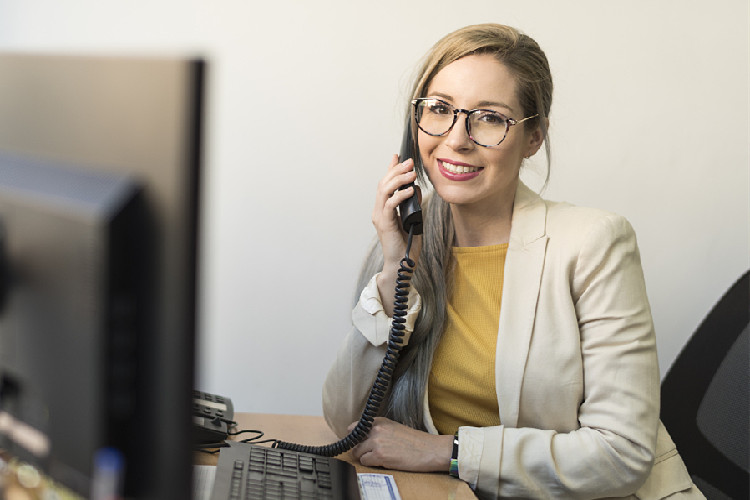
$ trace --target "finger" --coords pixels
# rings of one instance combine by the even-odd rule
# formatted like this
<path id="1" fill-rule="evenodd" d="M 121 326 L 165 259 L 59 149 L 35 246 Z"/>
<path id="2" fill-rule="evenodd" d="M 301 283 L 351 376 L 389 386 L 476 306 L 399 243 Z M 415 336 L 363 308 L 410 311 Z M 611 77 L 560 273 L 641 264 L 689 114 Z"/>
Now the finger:
<path id="1" fill-rule="evenodd" d="M 403 162 L 391 163 L 388 168 L 381 180 L 381 183 L 384 185 L 390 184 L 394 179 L 408 172 L 414 171 L 414 162 L 410 159 Z"/>
<path id="2" fill-rule="evenodd" d="M 397 207 L 404 201 L 410 197 L 414 194 L 415 190 L 414 186 L 410 186 L 403 189 L 397 189 L 393 194 L 386 202 L 384 206 L 384 211 L 387 213 L 393 210 Z"/>
<path id="3" fill-rule="evenodd" d="M 407 173 L 415 171 L 413 161 L 410 159 L 402 163 L 391 163 L 385 175 L 381 178 L 380 187 L 383 188 L 392 185 L 395 179 L 396 179 L 400 176 L 411 176 Z"/>
<path id="4" fill-rule="evenodd" d="M 389 185 L 379 187 L 373 214 L 373 223 L 380 219 L 387 221 L 395 218 L 394 211 L 398 205 L 408 198 L 413 195 L 415 191 L 413 185 L 406 188 L 400 189 L 405 185 L 414 182 L 416 175 L 413 171 L 402 176 L 392 179 Z"/>
<path id="5" fill-rule="evenodd" d="M 380 466 L 381 464 L 379 460 L 377 460 L 377 456 L 373 453 L 368 451 L 360 456 L 358 459 L 361 465 L 372 467 Z"/>
<path id="6" fill-rule="evenodd" d="M 412 168 L 408 168 L 408 169 L 396 175 L 394 175 L 390 182 L 390 186 L 395 189 L 404 186 L 405 184 L 412 183 L 417 180 L 417 175 L 416 171 Z"/>
<path id="7" fill-rule="evenodd" d="M 358 444 L 351 449 L 352 456 L 360 461 L 362 456 L 371 451 L 367 442 L 368 441 L 364 441 Z"/>
<path id="8" fill-rule="evenodd" d="M 413 167 L 413 159 L 411 158 L 400 159 L 398 155 L 394 154 L 391 159 L 388 169 L 389 170 L 400 165 L 405 166 L 409 165 Z"/>
<path id="9" fill-rule="evenodd" d="M 393 154 L 390 161 L 388 169 L 390 169 L 392 168 L 400 162 L 398 154 Z"/>
<path id="10" fill-rule="evenodd" d="M 401 188 L 416 181 L 417 173 L 412 170 L 394 176 L 390 178 L 384 178 L 379 189 L 386 199 L 391 197 Z"/>
<path id="11" fill-rule="evenodd" d="M 399 225 L 396 207 L 414 193 L 413 188 L 399 190 L 402 186 L 412 183 L 417 179 L 413 160 L 409 159 L 399 163 L 397 155 L 393 155 L 387 171 L 378 184 L 374 209 L 372 215 L 372 220 L 379 233 L 398 229 Z"/>
<path id="12" fill-rule="evenodd" d="M 402 173 L 414 170 L 414 161 L 410 158 L 393 166 L 392 170 L 398 173 Z"/>

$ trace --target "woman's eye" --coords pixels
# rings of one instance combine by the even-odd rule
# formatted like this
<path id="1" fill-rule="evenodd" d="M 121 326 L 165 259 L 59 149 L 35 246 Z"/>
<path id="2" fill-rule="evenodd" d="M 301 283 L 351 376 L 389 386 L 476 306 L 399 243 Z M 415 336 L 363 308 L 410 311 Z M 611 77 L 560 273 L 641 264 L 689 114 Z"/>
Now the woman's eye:
<path id="1" fill-rule="evenodd" d="M 505 126 L 506 120 L 504 116 L 494 112 L 482 111 L 478 113 L 476 120 L 484 124 L 490 125 Z"/>
<path id="2" fill-rule="evenodd" d="M 438 102 L 436 103 L 432 103 L 428 105 L 428 109 L 431 113 L 436 114 L 450 114 L 451 112 L 450 108 L 446 105 Z"/>

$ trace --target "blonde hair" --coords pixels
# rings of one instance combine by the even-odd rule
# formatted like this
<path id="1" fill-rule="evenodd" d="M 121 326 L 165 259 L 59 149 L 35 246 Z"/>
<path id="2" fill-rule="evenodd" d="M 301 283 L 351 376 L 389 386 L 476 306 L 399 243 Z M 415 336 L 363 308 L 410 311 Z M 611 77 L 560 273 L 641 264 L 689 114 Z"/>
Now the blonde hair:
<path id="1" fill-rule="evenodd" d="M 451 256 L 454 234 L 453 223 L 449 205 L 435 193 L 423 205 L 423 246 L 412 282 L 422 298 L 422 307 L 408 345 L 402 352 L 388 397 L 388 409 L 380 411 L 394 420 L 418 429 L 424 429 L 424 415 L 423 400 L 427 386 L 434 351 L 439 342 L 444 326 L 449 295 Z M 516 78 L 518 97 L 525 116 L 539 115 L 523 124 L 528 131 L 540 126 L 545 139 L 549 175 L 549 144 L 547 138 L 547 127 L 552 98 L 552 79 L 545 54 L 534 40 L 511 27 L 497 24 L 482 24 L 462 28 L 449 34 L 436 43 L 426 56 L 414 84 L 410 100 L 425 96 L 430 84 L 437 73 L 452 62 L 469 55 L 490 54 L 507 67 Z M 376 241 L 361 272 L 358 287 L 360 291 L 374 273 L 382 269 L 383 263 L 380 243 Z M 426 176 L 418 151 L 416 127 L 410 127 L 412 131 L 413 156 L 420 181 L 425 182 Z M 407 127 L 412 125 L 411 102 L 408 102 Z"/>

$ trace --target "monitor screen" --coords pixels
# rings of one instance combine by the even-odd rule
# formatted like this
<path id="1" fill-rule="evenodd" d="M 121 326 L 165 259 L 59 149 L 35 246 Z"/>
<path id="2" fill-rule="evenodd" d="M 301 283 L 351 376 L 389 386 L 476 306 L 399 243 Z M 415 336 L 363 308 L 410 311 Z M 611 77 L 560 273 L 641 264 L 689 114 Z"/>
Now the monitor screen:
<path id="1" fill-rule="evenodd" d="M 126 498 L 189 499 L 192 449 L 191 401 L 194 378 L 197 262 L 204 62 L 190 57 L 118 57 L 0 53 L 0 449 L 84 497 L 102 469 L 96 459 L 104 450 L 119 458 Z"/>

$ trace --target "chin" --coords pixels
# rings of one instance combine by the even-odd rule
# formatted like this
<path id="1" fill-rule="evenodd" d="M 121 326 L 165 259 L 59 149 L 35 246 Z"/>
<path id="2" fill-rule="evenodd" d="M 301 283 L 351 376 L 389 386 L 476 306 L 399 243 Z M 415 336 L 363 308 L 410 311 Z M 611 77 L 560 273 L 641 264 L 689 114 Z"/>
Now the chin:
<path id="1" fill-rule="evenodd" d="M 456 189 L 452 187 L 443 188 L 435 187 L 435 190 L 440 197 L 446 202 L 452 205 L 467 205 L 478 201 L 476 194 L 476 192 L 468 193 L 466 189 L 460 188 Z"/>

